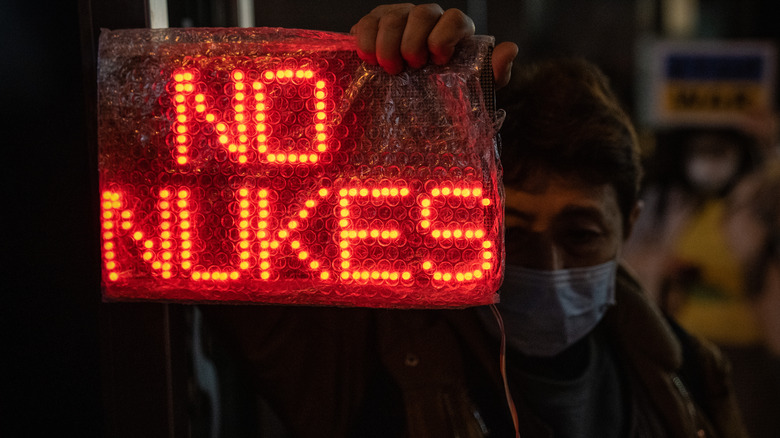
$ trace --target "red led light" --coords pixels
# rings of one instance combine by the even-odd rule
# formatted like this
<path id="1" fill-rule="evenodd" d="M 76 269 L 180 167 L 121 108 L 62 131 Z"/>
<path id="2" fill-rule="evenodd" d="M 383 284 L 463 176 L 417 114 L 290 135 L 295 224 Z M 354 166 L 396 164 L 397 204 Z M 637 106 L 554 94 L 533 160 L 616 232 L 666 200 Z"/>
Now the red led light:
<path id="1" fill-rule="evenodd" d="M 152 31 L 122 31 L 101 37 L 100 132 L 101 220 L 104 298 L 114 300 L 217 301 L 350 305 L 385 307 L 451 307 L 493 303 L 502 273 L 502 197 L 492 127 L 474 69 L 466 69 L 454 80 L 438 66 L 411 73 L 404 84 L 392 84 L 397 78 L 362 66 L 349 36 L 321 33 L 311 41 L 328 41 L 327 50 L 303 47 L 282 54 L 269 51 L 295 34 L 259 38 L 256 30 L 238 30 L 250 44 L 216 44 L 214 30 L 188 31 L 195 44 L 164 44 L 153 54 L 135 52 Z M 469 58 L 461 62 L 481 65 L 488 42 L 476 40 Z"/>

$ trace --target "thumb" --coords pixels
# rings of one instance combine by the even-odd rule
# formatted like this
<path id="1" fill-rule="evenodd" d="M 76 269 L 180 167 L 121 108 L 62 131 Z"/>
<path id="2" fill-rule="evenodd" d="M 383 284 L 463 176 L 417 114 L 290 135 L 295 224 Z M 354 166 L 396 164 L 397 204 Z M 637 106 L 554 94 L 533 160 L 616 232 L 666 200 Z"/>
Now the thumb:
<path id="1" fill-rule="evenodd" d="M 519 48 L 515 43 L 507 42 L 503 42 L 496 46 L 493 51 L 492 58 L 492 64 L 494 77 L 496 88 L 500 88 L 508 84 L 511 77 L 511 71 L 513 62 L 519 52 Z"/>

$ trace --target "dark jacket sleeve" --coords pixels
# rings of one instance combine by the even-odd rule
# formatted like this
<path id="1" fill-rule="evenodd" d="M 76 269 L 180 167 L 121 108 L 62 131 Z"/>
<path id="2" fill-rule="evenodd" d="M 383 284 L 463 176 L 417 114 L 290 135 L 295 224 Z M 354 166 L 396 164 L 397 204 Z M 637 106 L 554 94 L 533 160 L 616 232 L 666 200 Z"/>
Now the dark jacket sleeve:
<path id="1" fill-rule="evenodd" d="M 731 367 L 728 360 L 716 345 L 709 341 L 689 334 L 673 320 L 668 321 L 681 345 L 683 354 L 683 362 L 679 375 L 688 388 L 695 403 L 718 432 L 724 437 L 746 437 L 746 432 L 734 395 L 733 385 L 731 381 Z"/>
<path id="2" fill-rule="evenodd" d="M 745 438 L 747 434 L 737 404 L 731 381 L 729 363 L 714 344 L 689 334 L 668 318 L 664 317 L 633 276 L 624 266 L 618 272 L 616 297 L 617 305 L 606 314 L 605 319 L 616 339 L 620 349 L 627 358 L 630 371 L 635 375 L 658 413 L 670 436 L 682 438 L 699 436 L 703 432 L 707 437 L 726 438 Z"/>
<path id="3" fill-rule="evenodd" d="M 254 391 L 274 408 L 282 423 L 289 429 L 292 436 L 347 436 L 353 420 L 359 408 L 368 371 L 363 364 L 367 363 L 366 353 L 371 351 L 367 342 L 370 329 L 369 313 L 364 309 L 353 309 L 258 305 L 254 306 L 203 306 L 204 320 L 242 363 L 252 381 Z"/>

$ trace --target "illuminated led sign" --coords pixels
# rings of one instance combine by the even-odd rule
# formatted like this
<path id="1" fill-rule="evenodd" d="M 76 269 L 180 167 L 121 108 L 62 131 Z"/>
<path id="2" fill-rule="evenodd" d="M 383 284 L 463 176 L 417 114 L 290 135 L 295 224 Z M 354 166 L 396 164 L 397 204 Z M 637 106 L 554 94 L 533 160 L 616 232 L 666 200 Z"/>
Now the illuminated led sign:
<path id="1" fill-rule="evenodd" d="M 105 31 L 101 34 L 99 66 L 99 154 L 103 295 L 106 300 L 214 301 L 393 307 L 455 307 L 493 303 L 501 281 L 503 253 L 503 195 L 497 158 L 490 88 L 482 85 L 493 39 L 477 36 L 461 45 L 451 65 L 428 67 L 394 76 L 359 61 L 350 36 L 321 32 L 262 28 L 258 29 L 186 29 Z"/>

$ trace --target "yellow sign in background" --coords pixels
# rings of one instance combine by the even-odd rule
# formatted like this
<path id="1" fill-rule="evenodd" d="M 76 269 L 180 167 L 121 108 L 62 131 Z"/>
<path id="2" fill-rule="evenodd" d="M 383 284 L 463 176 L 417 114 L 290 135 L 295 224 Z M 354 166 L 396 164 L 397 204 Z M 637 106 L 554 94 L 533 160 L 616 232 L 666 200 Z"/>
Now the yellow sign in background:
<path id="1" fill-rule="evenodd" d="M 714 81 L 701 83 L 684 81 L 675 81 L 667 84 L 664 90 L 663 109 L 670 113 L 692 111 L 710 113 L 735 112 L 745 112 L 750 113 L 763 110 L 769 105 L 768 98 L 765 88 L 759 84 L 739 82 L 718 82 Z"/>

